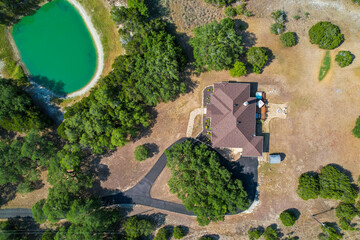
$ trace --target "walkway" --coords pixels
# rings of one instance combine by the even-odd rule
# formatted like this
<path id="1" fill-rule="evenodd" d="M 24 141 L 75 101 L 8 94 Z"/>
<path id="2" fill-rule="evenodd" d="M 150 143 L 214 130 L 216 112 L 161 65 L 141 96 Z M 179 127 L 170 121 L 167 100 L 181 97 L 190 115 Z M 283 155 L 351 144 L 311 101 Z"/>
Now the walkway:
<path id="1" fill-rule="evenodd" d="M 194 110 L 190 113 L 190 116 L 187 129 L 186 136 L 187 137 L 191 137 L 193 132 L 193 129 L 195 121 L 196 116 L 201 115 L 203 114 L 203 110 L 202 108 L 198 108 Z"/>

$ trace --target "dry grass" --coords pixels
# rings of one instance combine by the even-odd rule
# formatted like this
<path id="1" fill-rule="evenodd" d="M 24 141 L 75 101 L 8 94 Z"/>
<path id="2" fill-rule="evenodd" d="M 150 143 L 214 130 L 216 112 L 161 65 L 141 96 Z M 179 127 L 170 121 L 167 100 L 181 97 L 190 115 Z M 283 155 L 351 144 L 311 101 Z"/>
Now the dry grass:
<path id="1" fill-rule="evenodd" d="M 194 120 L 194 125 L 192 133 L 192 137 L 195 138 L 197 137 L 202 130 L 202 115 L 197 115 Z"/>

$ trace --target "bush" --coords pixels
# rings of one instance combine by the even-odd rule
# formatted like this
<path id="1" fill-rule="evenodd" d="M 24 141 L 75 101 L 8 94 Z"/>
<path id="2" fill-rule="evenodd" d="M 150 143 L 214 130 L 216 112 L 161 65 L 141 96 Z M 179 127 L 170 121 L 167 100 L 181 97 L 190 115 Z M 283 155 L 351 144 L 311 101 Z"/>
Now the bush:
<path id="1" fill-rule="evenodd" d="M 253 47 L 249 49 L 247 53 L 247 58 L 249 63 L 252 64 L 253 68 L 253 72 L 258 73 L 258 74 L 261 73 L 261 70 L 268 60 L 268 56 L 265 49 L 260 47 Z"/>
<path id="2" fill-rule="evenodd" d="M 293 18 L 296 20 L 299 20 L 301 17 L 299 15 L 295 15 Z"/>
<path id="3" fill-rule="evenodd" d="M 255 228 L 252 228 L 248 230 L 248 235 L 250 240 L 260 239 L 259 238 L 261 237 L 262 233 L 259 229 Z"/>
<path id="4" fill-rule="evenodd" d="M 238 61 L 234 64 L 234 69 L 233 67 L 230 71 L 230 75 L 233 77 L 240 77 L 246 74 L 247 74 L 246 64 L 242 62 Z"/>
<path id="5" fill-rule="evenodd" d="M 274 227 L 268 226 L 265 230 L 263 235 L 265 240 L 277 240 L 280 238 L 278 238 L 276 229 L 272 228 Z"/>
<path id="6" fill-rule="evenodd" d="M 320 48 L 330 50 L 335 48 L 339 46 L 344 39 L 342 34 L 340 33 L 340 29 L 335 25 L 329 22 L 319 22 L 310 28 L 309 32 L 310 42 L 313 44 L 318 44 Z"/>
<path id="7" fill-rule="evenodd" d="M 205 2 L 209 3 L 218 7 L 222 7 L 227 5 L 230 4 L 236 0 L 205 0 Z"/>
<path id="8" fill-rule="evenodd" d="M 296 221 L 296 217 L 295 214 L 288 210 L 284 211 L 280 214 L 280 219 L 285 226 L 292 226 L 294 225 Z"/>
<path id="9" fill-rule="evenodd" d="M 170 236 L 170 234 L 168 230 L 164 227 L 160 229 L 156 235 L 154 239 L 155 240 L 168 240 L 168 239 Z"/>
<path id="10" fill-rule="evenodd" d="M 351 64 L 354 58 L 350 51 L 339 51 L 339 52 L 336 56 L 335 60 L 338 64 L 342 68 L 347 66 Z"/>
<path id="11" fill-rule="evenodd" d="M 283 33 L 285 30 L 285 26 L 283 24 L 277 23 L 275 23 L 271 25 L 271 32 L 276 35 Z"/>
<path id="12" fill-rule="evenodd" d="M 355 127 L 354 127 L 352 131 L 354 136 L 358 138 L 360 138 L 360 119 L 359 117 L 356 121 Z"/>
<path id="13" fill-rule="evenodd" d="M 142 161 L 148 158 L 149 157 L 149 153 L 147 149 L 142 145 L 135 147 L 134 155 L 136 160 L 138 161 Z"/>
<path id="14" fill-rule="evenodd" d="M 237 14 L 236 10 L 230 6 L 229 6 L 225 8 L 225 15 L 228 17 L 235 17 Z"/>
<path id="15" fill-rule="evenodd" d="M 124 229 L 127 237 L 131 239 L 137 239 L 143 236 L 149 236 L 152 232 L 154 228 L 154 224 L 150 221 L 146 219 L 141 219 L 136 216 L 134 216 L 127 219 L 124 225 Z"/>
<path id="16" fill-rule="evenodd" d="M 283 33 L 280 37 L 281 42 L 283 45 L 283 46 L 287 47 L 291 47 L 295 45 L 296 45 L 296 33 L 292 32 L 285 32 L 287 33 Z"/>
<path id="17" fill-rule="evenodd" d="M 277 10 L 277 11 L 271 13 L 271 17 L 275 20 L 275 22 L 280 24 L 284 24 L 286 20 L 286 16 L 285 12 L 281 10 Z"/>
<path id="18" fill-rule="evenodd" d="M 184 231 L 183 230 L 180 226 L 176 226 L 173 231 L 173 237 L 176 239 L 182 239 L 185 235 Z"/>
<path id="19" fill-rule="evenodd" d="M 298 196 L 304 200 L 314 199 L 318 197 L 320 193 L 320 191 L 319 178 L 317 174 L 315 175 L 313 175 L 309 173 L 305 173 L 301 175 L 299 179 L 299 184 L 297 190 L 297 192 Z"/>

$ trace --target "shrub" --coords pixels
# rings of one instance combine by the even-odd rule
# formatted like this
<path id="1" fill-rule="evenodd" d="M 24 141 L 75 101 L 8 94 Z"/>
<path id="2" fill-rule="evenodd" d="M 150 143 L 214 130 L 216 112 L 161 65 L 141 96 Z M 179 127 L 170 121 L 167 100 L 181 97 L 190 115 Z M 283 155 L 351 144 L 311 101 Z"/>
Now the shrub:
<path id="1" fill-rule="evenodd" d="M 276 228 L 275 230 L 272 226 L 268 226 L 265 230 L 263 235 L 265 240 L 278 240 L 279 238 L 278 239 Z"/>
<path id="2" fill-rule="evenodd" d="M 339 233 L 337 232 L 335 228 L 331 226 L 327 223 L 325 223 L 325 226 L 321 226 L 321 228 L 323 232 L 318 235 L 318 239 L 323 240 L 336 240 L 341 239 L 344 237 Z"/>
<path id="3" fill-rule="evenodd" d="M 360 138 L 360 119 L 359 117 L 356 121 L 355 127 L 354 127 L 352 131 L 354 136 L 358 138 Z"/>
<path id="4" fill-rule="evenodd" d="M 283 45 L 283 46 L 287 47 L 291 47 L 295 45 L 296 45 L 296 33 L 292 32 L 285 32 L 287 33 L 283 33 L 280 37 L 281 42 Z"/>
<path id="5" fill-rule="evenodd" d="M 261 70 L 268 60 L 268 56 L 265 49 L 260 47 L 253 47 L 249 49 L 247 53 L 247 58 L 249 63 L 252 64 L 253 68 L 253 72 L 258 73 L 258 74 L 261 73 Z"/>
<path id="6" fill-rule="evenodd" d="M 280 219 L 285 226 L 292 226 L 294 225 L 296 221 L 296 217 L 295 214 L 288 210 L 284 211 L 280 214 Z"/>
<path id="7" fill-rule="evenodd" d="M 344 39 L 342 34 L 340 33 L 340 29 L 335 25 L 329 22 L 319 22 L 310 28 L 309 32 L 310 42 L 313 44 L 318 44 L 320 48 L 330 50 L 335 48 L 339 46 Z"/>
<path id="8" fill-rule="evenodd" d="M 168 240 L 168 239 L 170 236 L 170 234 L 168 230 L 164 227 L 160 229 L 156 235 L 154 239 L 155 240 Z"/>
<path id="9" fill-rule="evenodd" d="M 304 200 L 314 199 L 318 197 L 320 192 L 319 178 L 317 174 L 315 175 L 309 174 L 311 173 L 305 173 L 301 175 L 299 179 L 299 184 L 297 190 L 297 192 L 298 196 Z"/>
<path id="10" fill-rule="evenodd" d="M 234 66 L 230 71 L 230 75 L 233 77 L 240 77 L 246 74 L 247 74 L 246 64 L 242 62 L 238 61 L 234 64 Z"/>
<path id="11" fill-rule="evenodd" d="M 184 231 L 183 230 L 180 226 L 176 226 L 173 231 L 173 237 L 176 239 L 182 239 L 185 235 Z"/>
<path id="12" fill-rule="evenodd" d="M 230 6 L 229 6 L 225 8 L 225 15 L 228 17 L 235 17 L 237 14 L 236 10 Z"/>
<path id="13" fill-rule="evenodd" d="M 271 17 L 275 20 L 275 22 L 280 24 L 284 24 L 286 20 L 286 16 L 285 12 L 281 10 L 277 10 L 277 11 L 271 13 Z"/>
<path id="14" fill-rule="evenodd" d="M 276 35 L 283 33 L 285 29 L 285 26 L 283 24 L 277 23 L 275 23 L 271 25 L 271 29 L 270 27 L 272 33 Z"/>
<path id="15" fill-rule="evenodd" d="M 360 7 L 360 0 L 352 0 L 352 2 L 358 4 Z"/>
<path id="16" fill-rule="evenodd" d="M 148 150 L 142 145 L 135 147 L 134 155 L 136 160 L 138 161 L 142 161 L 148 158 L 149 154 Z"/>
<path id="17" fill-rule="evenodd" d="M 293 18 L 296 20 L 299 20 L 301 17 L 299 15 L 295 15 Z"/>
<path id="18" fill-rule="evenodd" d="M 335 60 L 338 64 L 342 68 L 347 66 L 351 64 L 354 58 L 350 51 L 339 51 L 339 52 L 336 56 Z"/>
<path id="19" fill-rule="evenodd" d="M 259 229 L 255 228 L 252 228 L 248 230 L 248 235 L 250 240 L 260 239 L 259 238 L 261 237 L 262 233 Z"/>

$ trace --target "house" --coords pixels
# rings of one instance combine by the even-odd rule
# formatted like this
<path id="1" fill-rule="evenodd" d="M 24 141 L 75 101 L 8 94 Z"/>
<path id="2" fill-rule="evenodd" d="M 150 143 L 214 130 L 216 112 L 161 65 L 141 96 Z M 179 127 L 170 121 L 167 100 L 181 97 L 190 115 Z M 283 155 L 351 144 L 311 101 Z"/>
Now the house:
<path id="1" fill-rule="evenodd" d="M 212 130 L 211 137 L 212 147 L 223 148 L 242 149 L 242 156 L 255 157 L 262 156 L 263 150 L 263 136 L 256 136 L 256 123 L 257 99 L 254 97 L 250 97 L 250 84 L 244 83 L 234 83 L 225 82 L 214 84 L 213 91 L 210 102 L 207 106 L 207 115 L 210 119 L 210 125 Z"/>

